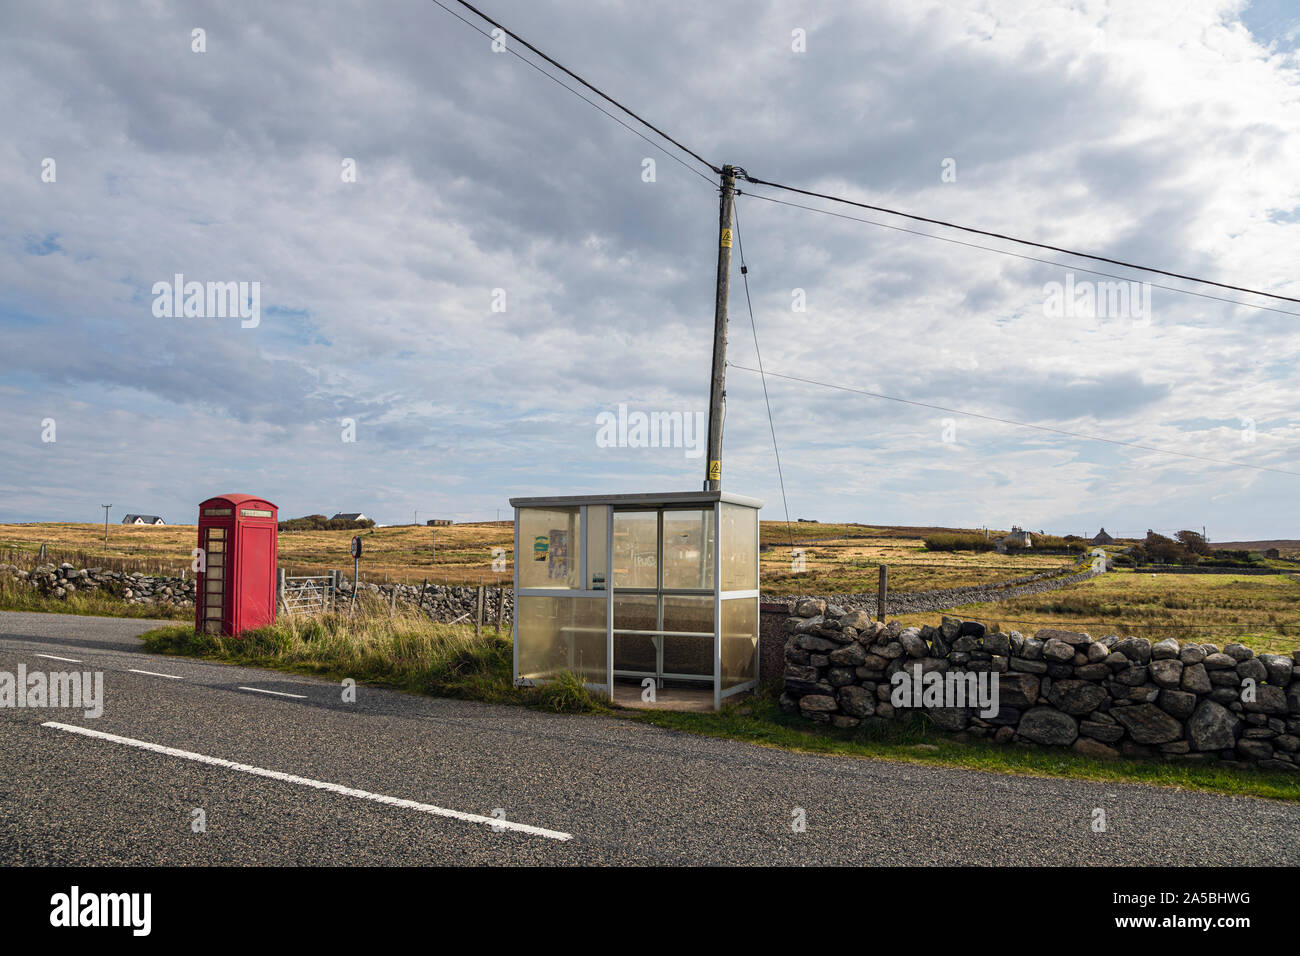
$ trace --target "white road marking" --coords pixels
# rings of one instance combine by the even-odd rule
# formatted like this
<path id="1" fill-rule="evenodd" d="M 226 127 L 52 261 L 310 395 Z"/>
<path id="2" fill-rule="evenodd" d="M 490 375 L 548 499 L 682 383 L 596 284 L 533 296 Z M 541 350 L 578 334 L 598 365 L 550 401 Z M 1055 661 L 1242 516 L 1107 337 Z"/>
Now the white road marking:
<path id="1" fill-rule="evenodd" d="M 257 767 L 81 727 L 55 722 L 44 722 L 42 726 L 135 747 L 157 753 L 242 772 L 287 783 L 291 783 L 387 805 L 454 819 L 547 838 L 563 842 L 572 839 L 572 834 L 480 815 L 461 812 L 418 802 L 365 791 L 327 782 Z"/>
<path id="2" fill-rule="evenodd" d="M 80 660 L 45 654 L 37 654 L 34 656 L 48 659 L 76 663 L 83 663 Z"/>
<path id="3" fill-rule="evenodd" d="M 135 669 L 128 669 L 130 672 L 144 675 L 161 677 L 171 679 L 183 679 L 183 677 L 176 675 L 165 674 L 143 670 Z"/>
<path id="4" fill-rule="evenodd" d="M 241 686 L 237 688 L 243 690 L 292 698 L 303 699 L 307 699 L 307 695 L 301 695 L 251 687 Z"/>

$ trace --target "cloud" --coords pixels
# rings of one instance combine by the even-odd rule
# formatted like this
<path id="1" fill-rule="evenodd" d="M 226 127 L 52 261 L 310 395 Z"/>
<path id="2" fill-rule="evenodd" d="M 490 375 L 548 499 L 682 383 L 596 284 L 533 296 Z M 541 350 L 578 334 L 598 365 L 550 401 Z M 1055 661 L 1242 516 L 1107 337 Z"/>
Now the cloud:
<path id="1" fill-rule="evenodd" d="M 93 519 L 100 497 L 180 520 L 210 493 L 245 489 L 272 497 L 288 514 L 357 509 L 396 522 L 415 510 L 491 518 L 512 494 L 698 488 L 702 465 L 674 450 L 598 448 L 593 421 L 602 409 L 701 410 L 707 405 L 717 221 L 716 188 L 430 4 L 247 5 L 49 4 L 15 10 L 0 44 L 1 108 L 0 329 L 8 359 L 0 376 L 1 519 Z M 771 0 L 760 4 L 502 3 L 495 15 L 715 161 L 737 163 L 758 176 L 1292 296 L 1300 198 L 1296 20 L 1283 5 L 1200 0 L 1179 11 L 1063 3 L 926 3 L 863 9 Z M 1155 289 L 1151 321 L 1048 317 L 1044 290 L 1064 269 L 898 230 L 902 228 L 1011 252 L 1007 244 L 840 206 L 871 225 L 762 201 L 774 191 L 743 185 L 741 231 L 763 364 L 794 376 L 1214 457 L 1300 470 L 1293 396 L 1300 332 L 1295 318 Z M 772 378 L 767 388 L 792 507 L 813 517 L 903 523 L 1172 526 L 1199 518 L 1235 537 L 1273 536 L 1293 480 L 959 418 L 957 446 L 941 443 L 942 414 Z M 767 408 L 757 376 L 734 369 L 728 379 L 726 486 L 779 501 Z M 225 319 L 155 319 L 150 288 L 179 272 L 196 281 L 259 281 L 263 316 L 254 330 Z M 757 361 L 743 286 L 733 274 L 729 355 L 740 364 Z M 39 442 L 42 417 L 60 421 L 57 448 Z M 357 420 L 358 442 L 340 442 L 341 418 Z M 206 30 L 207 52 L 191 52 L 193 28 Z M 1258 423 L 1253 445 L 1239 438 L 1244 418 Z M 807 53 L 791 50 L 792 30 L 806 31 Z M 57 181 L 41 181 L 44 159 L 57 160 Z M 955 160 L 956 182 L 940 180 L 944 159 Z"/>

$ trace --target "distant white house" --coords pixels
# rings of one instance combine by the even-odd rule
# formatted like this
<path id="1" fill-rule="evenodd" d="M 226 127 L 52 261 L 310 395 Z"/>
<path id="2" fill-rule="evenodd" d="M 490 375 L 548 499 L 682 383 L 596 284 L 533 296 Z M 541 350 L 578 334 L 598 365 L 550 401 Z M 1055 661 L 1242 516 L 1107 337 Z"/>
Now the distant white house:
<path id="1" fill-rule="evenodd" d="M 997 543 L 996 548 L 998 552 L 1005 552 L 1011 549 L 1027 549 L 1033 546 L 1031 534 L 1017 526 L 1013 526 L 1011 532 Z"/>
<path id="2" fill-rule="evenodd" d="M 165 525 L 165 522 L 160 516 L 154 515 L 132 514 L 126 514 L 122 520 L 121 524 L 136 525 L 153 525 L 160 526 Z"/>
<path id="3" fill-rule="evenodd" d="M 369 520 L 363 513 L 337 513 L 329 520 L 365 521 Z"/>

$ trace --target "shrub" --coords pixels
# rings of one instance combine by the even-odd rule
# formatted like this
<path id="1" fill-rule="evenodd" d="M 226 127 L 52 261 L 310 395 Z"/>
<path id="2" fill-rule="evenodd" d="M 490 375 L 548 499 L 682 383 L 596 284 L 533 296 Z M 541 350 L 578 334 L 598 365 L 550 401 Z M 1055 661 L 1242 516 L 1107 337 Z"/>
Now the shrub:
<path id="1" fill-rule="evenodd" d="M 981 534 L 975 533 L 935 533 L 927 536 L 923 539 L 926 549 L 932 551 L 945 551 L 949 552 L 966 550 L 980 552 L 986 552 L 994 549 L 995 543 Z"/>
<path id="2" fill-rule="evenodd" d="M 565 713 L 587 713 L 598 709 L 598 702 L 586 688 L 580 675 L 568 670 L 559 673 L 551 680 L 537 688 L 536 695 L 539 702 L 549 710 Z"/>
<path id="3" fill-rule="evenodd" d="M 1072 553 L 1084 553 L 1087 549 L 1087 544 L 1081 538 L 1074 536 L 1061 537 L 1049 535 L 1039 535 L 1034 537 L 1034 550 L 1053 550 L 1068 551 Z"/>
<path id="4" fill-rule="evenodd" d="M 337 530 L 363 530 L 373 527 L 375 523 L 372 519 L 359 520 L 337 519 L 327 518 L 323 515 L 317 514 L 291 519 L 287 519 L 278 523 L 278 531 Z"/>

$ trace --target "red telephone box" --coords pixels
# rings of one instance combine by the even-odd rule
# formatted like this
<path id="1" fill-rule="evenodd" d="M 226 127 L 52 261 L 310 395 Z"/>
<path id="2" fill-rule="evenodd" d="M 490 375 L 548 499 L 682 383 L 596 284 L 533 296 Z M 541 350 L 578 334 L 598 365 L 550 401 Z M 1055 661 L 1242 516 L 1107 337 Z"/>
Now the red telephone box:
<path id="1" fill-rule="evenodd" d="M 204 550 L 206 569 L 196 574 L 196 631 L 209 634 L 236 635 L 274 622 L 276 614 L 278 526 L 276 506 L 264 499 L 249 495 L 231 494 L 211 498 L 201 503 L 198 526 L 198 547 Z"/>

